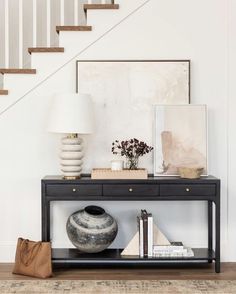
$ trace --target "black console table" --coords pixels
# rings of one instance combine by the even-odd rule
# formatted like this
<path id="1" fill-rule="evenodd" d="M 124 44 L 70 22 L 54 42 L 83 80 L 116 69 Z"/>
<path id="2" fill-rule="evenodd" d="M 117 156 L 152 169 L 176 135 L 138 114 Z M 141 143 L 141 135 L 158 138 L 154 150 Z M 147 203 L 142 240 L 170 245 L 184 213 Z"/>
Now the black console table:
<path id="1" fill-rule="evenodd" d="M 204 177 L 197 180 L 182 179 L 175 177 L 150 177 L 145 180 L 93 180 L 88 176 L 84 176 L 78 180 L 64 180 L 58 176 L 47 176 L 42 181 L 42 241 L 50 241 L 50 203 L 53 201 L 112 201 L 206 201 L 208 205 L 208 248 L 193 248 L 194 253 L 194 257 L 182 258 L 183 257 L 172 258 L 159 258 L 149 257 L 141 258 L 138 256 L 120 256 L 121 249 L 108 249 L 100 253 L 94 254 L 87 254 L 81 253 L 76 249 L 53 249 L 52 258 L 52 263 L 65 265 L 69 264 L 86 265 L 146 265 L 144 266 L 153 265 L 157 266 L 161 263 L 169 263 L 210 262 L 215 261 L 215 272 L 220 273 L 220 180 L 212 176 Z M 213 237 L 213 203 L 215 206 L 215 233 Z M 213 250 L 213 239 L 215 239 L 215 250 Z"/>

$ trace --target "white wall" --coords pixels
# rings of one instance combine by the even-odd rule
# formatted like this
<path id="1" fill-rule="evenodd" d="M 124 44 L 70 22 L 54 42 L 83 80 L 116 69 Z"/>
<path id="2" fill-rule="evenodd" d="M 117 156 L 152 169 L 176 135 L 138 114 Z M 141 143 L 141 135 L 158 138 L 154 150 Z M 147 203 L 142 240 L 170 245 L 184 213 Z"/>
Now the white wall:
<path id="1" fill-rule="evenodd" d="M 228 84 L 228 73 L 233 77 L 236 68 L 232 66 L 228 72 L 228 66 L 235 50 L 228 57 L 228 31 L 229 25 L 233 36 L 233 16 L 236 17 L 235 4 L 233 0 L 224 1 L 220 0 L 181 0 L 177 1 L 169 0 L 152 0 L 139 11 L 127 19 L 108 35 L 88 49 L 80 58 L 87 59 L 192 59 L 192 103 L 207 104 L 209 108 L 209 172 L 222 179 L 222 252 L 223 260 L 236 260 L 236 254 L 228 249 L 236 245 L 235 232 L 229 228 L 236 220 L 233 215 L 234 193 L 235 188 L 233 182 L 234 167 L 233 162 L 234 158 L 233 149 L 228 150 L 227 129 L 232 137 L 232 146 L 236 145 L 233 124 L 235 119 L 233 114 L 234 100 L 233 80 Z M 40 239 L 40 179 L 47 174 L 59 174 L 59 167 L 56 151 L 59 147 L 59 137 L 45 133 L 48 109 L 54 91 L 73 91 L 75 84 L 75 59 L 55 75 L 31 93 L 6 113 L 0 117 L 0 131 L 3 139 L 1 145 L 1 180 L 0 193 L 1 197 L 0 218 L 1 229 L 0 240 L 0 260 L 8 261 L 13 259 L 15 242 L 18 235 L 34 239 Z M 183 240 L 188 246 L 206 246 L 207 242 L 206 219 L 206 205 L 202 203 L 145 203 L 145 207 L 154 213 L 157 222 L 171 240 Z M 135 215 L 139 209 L 144 207 L 144 203 L 111 203 L 107 202 L 102 204 L 107 210 L 117 218 L 120 226 L 119 234 L 114 246 L 124 246 L 135 231 L 136 225 Z M 87 203 L 57 203 L 53 205 L 53 240 L 56 245 L 63 246 L 69 243 L 66 237 L 65 228 L 65 220 L 71 213 Z M 228 23 L 229 1 L 235 9 L 231 11 L 232 24 Z M 228 106 L 231 111 L 232 126 L 228 124 Z M 228 178 L 233 183 L 228 194 L 227 190 Z M 94 149 L 94 153 L 86 156 L 99 156 Z M 85 166 L 85 170 L 90 170 L 93 166 Z M 228 105 L 228 94 L 230 99 L 231 104 Z M 229 160 L 232 164 L 228 165 Z"/>
<path id="2" fill-rule="evenodd" d="M 236 20 L 236 1 L 230 0 L 229 3 L 229 10 L 228 25 L 229 29 L 228 40 L 228 98 L 228 124 L 226 130 L 228 130 L 228 195 L 228 205 L 227 209 L 228 217 L 227 230 L 228 228 L 229 255 L 231 259 L 236 260 L 236 252 L 235 248 L 236 242 L 236 215 L 235 211 L 236 203 L 236 183 L 235 179 L 236 171 L 236 156 L 235 152 L 236 148 L 236 135 L 235 131 L 236 119 L 235 111 L 236 107 L 236 89 L 235 85 L 236 67 L 236 40 L 235 36 Z"/>

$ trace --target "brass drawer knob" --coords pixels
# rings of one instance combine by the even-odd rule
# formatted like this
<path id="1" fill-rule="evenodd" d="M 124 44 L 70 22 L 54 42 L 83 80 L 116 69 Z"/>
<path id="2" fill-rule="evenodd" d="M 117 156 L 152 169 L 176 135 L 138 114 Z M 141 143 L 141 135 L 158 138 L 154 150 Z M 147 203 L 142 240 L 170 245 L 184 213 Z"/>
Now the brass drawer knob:
<path id="1" fill-rule="evenodd" d="M 77 191 L 76 188 L 73 188 L 73 192 L 76 192 Z"/>
<path id="2" fill-rule="evenodd" d="M 186 192 L 189 192 L 190 190 L 190 188 L 186 188 Z"/>
<path id="3" fill-rule="evenodd" d="M 131 188 L 129 188 L 129 192 L 132 192 L 134 190 Z"/>

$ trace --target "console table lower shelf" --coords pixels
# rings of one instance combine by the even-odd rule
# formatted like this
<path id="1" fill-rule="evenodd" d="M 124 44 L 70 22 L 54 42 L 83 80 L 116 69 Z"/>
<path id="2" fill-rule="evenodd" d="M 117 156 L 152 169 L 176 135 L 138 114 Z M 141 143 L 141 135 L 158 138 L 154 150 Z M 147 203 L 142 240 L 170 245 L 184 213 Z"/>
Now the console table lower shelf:
<path id="1" fill-rule="evenodd" d="M 143 265 L 147 266 L 150 265 L 167 264 L 176 263 L 207 262 L 211 262 L 215 260 L 215 255 L 214 251 L 207 248 L 192 248 L 194 255 L 193 257 L 145 257 L 145 258 L 137 256 L 121 256 L 122 249 L 107 249 L 102 252 L 98 253 L 82 253 L 75 249 L 52 249 L 52 261 L 54 265 L 59 264 L 63 265 L 70 264 L 81 265 L 85 266 L 92 265 L 121 265 L 125 266 L 134 265 Z"/>

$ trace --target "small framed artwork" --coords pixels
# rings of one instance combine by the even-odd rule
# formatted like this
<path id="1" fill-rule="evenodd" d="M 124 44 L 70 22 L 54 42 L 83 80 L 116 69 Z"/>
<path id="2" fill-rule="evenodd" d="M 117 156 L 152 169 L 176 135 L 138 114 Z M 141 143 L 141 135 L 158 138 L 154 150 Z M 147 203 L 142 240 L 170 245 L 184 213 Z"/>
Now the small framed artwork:
<path id="1" fill-rule="evenodd" d="M 199 168 L 203 168 L 203 175 L 207 175 L 207 109 L 206 105 L 157 105 L 155 108 L 155 120 L 154 133 L 155 140 L 154 163 L 154 176 L 175 176 L 179 175 L 178 169 L 181 167 Z"/>

